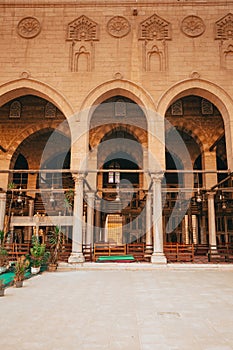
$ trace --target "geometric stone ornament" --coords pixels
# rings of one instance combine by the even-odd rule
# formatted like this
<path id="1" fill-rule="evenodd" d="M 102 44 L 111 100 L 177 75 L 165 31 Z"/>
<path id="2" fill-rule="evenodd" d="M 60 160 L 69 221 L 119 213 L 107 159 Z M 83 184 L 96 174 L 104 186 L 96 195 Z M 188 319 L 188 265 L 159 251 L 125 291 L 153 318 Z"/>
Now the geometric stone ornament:
<path id="1" fill-rule="evenodd" d="M 56 117 L 56 108 L 52 103 L 48 102 L 45 106 L 45 118 L 50 118 L 52 119 Z"/>
<path id="2" fill-rule="evenodd" d="M 17 28 L 18 34 L 22 37 L 26 39 L 30 39 L 35 37 L 39 34 L 41 30 L 41 26 L 39 21 L 36 18 L 32 17 L 25 17 L 19 22 Z"/>
<path id="3" fill-rule="evenodd" d="M 164 45 L 160 45 L 159 42 L 157 45 L 153 45 L 150 49 L 148 45 L 147 44 L 146 51 L 146 71 L 156 72 L 165 70 L 165 62 Z"/>
<path id="4" fill-rule="evenodd" d="M 74 72 L 88 72 L 92 71 L 94 59 L 93 60 L 94 54 L 94 45 L 95 44 L 86 42 L 85 45 L 86 46 L 77 44 L 79 43 L 73 42 L 71 46 L 70 53 L 70 70 Z"/>
<path id="5" fill-rule="evenodd" d="M 115 103 L 115 117 L 126 117 L 127 114 L 126 105 L 125 101 L 122 99 L 118 99 Z"/>
<path id="6" fill-rule="evenodd" d="M 190 78 L 195 79 L 199 79 L 200 78 L 200 74 L 196 71 L 192 71 L 190 74 Z"/>
<path id="7" fill-rule="evenodd" d="M 139 40 L 145 41 L 142 48 L 143 62 L 143 68 L 147 71 L 156 72 L 161 71 L 165 71 L 167 68 L 168 57 L 166 40 L 171 40 L 171 24 L 155 14 L 141 22 L 139 29 Z M 147 43 L 152 42 L 152 45 Z M 153 42 L 156 41 L 156 44 Z"/>
<path id="8" fill-rule="evenodd" d="M 98 40 L 98 24 L 87 17 L 83 15 L 81 16 L 70 23 L 69 22 L 67 32 L 67 36 L 66 40 L 69 41 L 94 41 Z"/>
<path id="9" fill-rule="evenodd" d="M 201 109 L 202 115 L 212 115 L 213 113 L 213 104 L 209 101 L 203 98 L 201 101 Z"/>
<path id="10" fill-rule="evenodd" d="M 21 103 L 19 101 L 15 101 L 11 103 L 10 107 L 9 118 L 20 118 L 21 116 Z"/>
<path id="11" fill-rule="evenodd" d="M 192 15 L 184 18 L 181 24 L 181 31 L 186 35 L 190 37 L 197 37 L 203 34 L 205 30 L 205 25 L 203 21 L 200 17 Z"/>
<path id="12" fill-rule="evenodd" d="M 171 24 L 155 14 L 153 15 L 142 22 L 141 21 L 139 32 L 139 40 L 170 40 L 171 38 Z"/>
<path id="13" fill-rule="evenodd" d="M 183 109 L 182 100 L 179 100 L 175 102 L 171 105 L 171 114 L 174 116 L 182 116 L 183 114 Z"/>
<path id="14" fill-rule="evenodd" d="M 127 35 L 130 31 L 130 25 L 128 21 L 125 17 L 119 16 L 115 16 L 108 21 L 107 26 L 107 30 L 110 35 L 117 38 L 121 38 Z"/>
<path id="15" fill-rule="evenodd" d="M 219 20 L 215 23 L 215 39 L 225 40 L 229 39 L 233 39 L 233 15 L 230 13 L 228 14 Z"/>

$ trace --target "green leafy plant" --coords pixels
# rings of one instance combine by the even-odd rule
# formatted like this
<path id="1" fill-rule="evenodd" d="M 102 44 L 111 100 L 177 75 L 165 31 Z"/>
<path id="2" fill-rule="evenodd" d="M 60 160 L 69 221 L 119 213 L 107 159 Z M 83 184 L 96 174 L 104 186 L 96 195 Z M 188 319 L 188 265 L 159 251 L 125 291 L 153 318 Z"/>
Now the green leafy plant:
<path id="1" fill-rule="evenodd" d="M 54 230 L 49 232 L 48 234 L 50 246 L 50 252 L 49 263 L 52 264 L 57 264 L 58 259 L 60 251 L 62 250 L 63 238 L 63 234 L 59 226 L 55 226 Z"/>
<path id="2" fill-rule="evenodd" d="M 0 267 L 5 267 L 7 266 L 9 262 L 8 253 L 6 249 L 2 246 L 0 246 Z"/>
<path id="3" fill-rule="evenodd" d="M 64 204 L 65 210 L 69 210 L 70 211 L 72 209 L 73 205 L 74 195 L 74 191 L 70 189 L 71 190 L 66 191 L 65 193 Z"/>
<path id="4" fill-rule="evenodd" d="M 14 281 L 16 282 L 24 280 L 24 276 L 27 268 L 29 267 L 30 263 L 29 259 L 27 259 L 23 254 L 22 256 L 18 258 L 15 264 L 14 270 L 15 274 Z"/>
<path id="5" fill-rule="evenodd" d="M 38 238 L 35 236 L 33 236 L 32 241 L 33 241 L 33 245 L 30 250 L 30 257 L 31 263 L 33 267 L 39 267 L 43 264 L 45 264 L 48 260 L 50 255 L 48 251 L 46 251 L 46 245 L 42 243 L 40 243 Z"/>

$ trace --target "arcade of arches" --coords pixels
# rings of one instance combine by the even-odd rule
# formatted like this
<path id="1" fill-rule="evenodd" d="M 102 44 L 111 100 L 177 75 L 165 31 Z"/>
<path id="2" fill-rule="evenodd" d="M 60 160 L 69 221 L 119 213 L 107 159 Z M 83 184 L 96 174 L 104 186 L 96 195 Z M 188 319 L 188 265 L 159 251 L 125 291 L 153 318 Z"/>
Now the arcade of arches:
<path id="1" fill-rule="evenodd" d="M 132 245 L 143 248 L 146 260 L 155 263 L 167 263 L 169 246 L 204 247 L 208 258 L 212 252 L 219 253 L 221 246 L 232 248 L 233 240 L 233 97 L 232 73 L 233 67 L 233 24 L 232 1 L 157 0 L 155 5 L 145 0 L 137 0 L 132 9 L 132 1 L 106 0 L 28 0 L 20 1 L 1 1 L 0 110 L 0 228 L 4 233 L 6 242 L 30 242 L 33 234 L 39 235 L 43 241 L 47 242 L 48 231 L 54 226 L 61 226 L 65 243 L 70 247 L 69 263 L 83 262 L 96 246 L 103 244 L 114 247 L 127 246 L 126 251 Z"/>
<path id="2" fill-rule="evenodd" d="M 209 101 L 198 95 L 188 95 L 174 101 L 167 109 L 164 120 L 164 167 L 156 158 L 156 150 L 150 151 L 150 133 L 146 113 L 142 107 L 132 100 L 122 95 L 117 95 L 105 100 L 97 106 L 92 113 L 89 127 L 85 136 L 88 141 L 88 149 L 85 154 L 86 169 L 76 168 L 73 154 L 83 135 L 78 136 L 78 142 L 72 140 L 73 134 L 71 128 L 62 111 L 48 101 L 35 95 L 27 95 L 16 98 L 20 107 L 20 118 L 16 121 L 14 117 L 9 117 L 16 100 L 12 98 L 0 108 L 0 115 L 9 149 L 2 149 L 3 153 L 11 151 L 8 171 L 1 172 L 1 178 L 8 183 L 8 189 L 1 189 L 1 225 L 7 233 L 7 239 L 11 241 L 28 242 L 36 231 L 46 240 L 46 232 L 54 225 L 60 224 L 68 242 L 73 242 L 73 250 L 71 254 L 70 261 L 82 260 L 82 244 L 94 244 L 98 242 L 108 242 L 116 245 L 140 242 L 153 246 L 152 261 L 166 262 L 162 244 L 172 243 L 195 244 L 213 244 L 233 242 L 233 225 L 231 213 L 233 204 L 231 177 L 228 170 L 224 124 L 223 119 L 217 107 Z M 67 204 L 67 194 L 72 191 L 75 195 L 72 202 Z M 45 113 L 48 106 L 53 113 L 54 117 L 46 117 Z M 156 233 L 155 224 L 161 227 L 161 232 Z"/>

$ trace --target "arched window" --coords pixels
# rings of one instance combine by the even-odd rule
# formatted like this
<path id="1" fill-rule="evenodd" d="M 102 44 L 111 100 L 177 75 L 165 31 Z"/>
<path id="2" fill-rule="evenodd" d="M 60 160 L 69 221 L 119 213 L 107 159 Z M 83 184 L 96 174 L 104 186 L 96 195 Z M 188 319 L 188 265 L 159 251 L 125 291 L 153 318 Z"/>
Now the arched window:
<path id="1" fill-rule="evenodd" d="M 111 184 L 119 184 L 120 182 L 120 172 L 109 171 L 108 176 L 108 183 Z M 112 162 L 109 166 L 109 169 L 120 169 L 120 165 L 116 162 Z"/>

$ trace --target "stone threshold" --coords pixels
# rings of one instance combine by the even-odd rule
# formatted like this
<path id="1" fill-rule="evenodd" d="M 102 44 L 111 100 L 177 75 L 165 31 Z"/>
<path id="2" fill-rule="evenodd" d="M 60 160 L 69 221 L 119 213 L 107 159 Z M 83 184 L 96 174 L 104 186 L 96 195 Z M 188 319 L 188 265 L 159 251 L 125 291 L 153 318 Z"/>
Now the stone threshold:
<path id="1" fill-rule="evenodd" d="M 233 264 L 206 264 L 184 263 L 174 263 L 162 264 L 140 263 L 102 263 L 88 262 L 72 264 L 61 262 L 58 266 L 58 271 L 79 270 L 138 270 L 136 271 L 145 270 L 175 270 L 179 269 L 180 270 L 221 270 L 233 270 Z"/>

